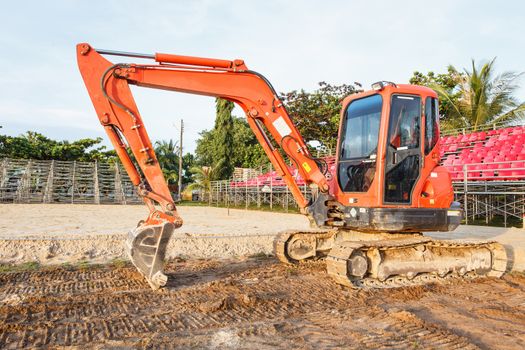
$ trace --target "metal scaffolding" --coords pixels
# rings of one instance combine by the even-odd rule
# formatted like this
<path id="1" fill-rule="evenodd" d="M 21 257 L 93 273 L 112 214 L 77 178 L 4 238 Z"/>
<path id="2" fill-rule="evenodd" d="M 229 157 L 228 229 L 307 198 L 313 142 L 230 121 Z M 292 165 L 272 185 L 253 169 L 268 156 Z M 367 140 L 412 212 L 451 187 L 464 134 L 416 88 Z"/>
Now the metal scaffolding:
<path id="1" fill-rule="evenodd" d="M 465 224 L 489 224 L 495 219 L 499 218 L 504 227 L 514 226 L 518 223 L 522 224 L 525 217 L 525 181 L 515 181 L 495 182 L 491 181 L 479 182 L 454 182 L 455 196 L 456 200 L 460 202 L 465 214 Z"/>
<path id="2" fill-rule="evenodd" d="M 0 162 L 0 202 L 9 203 L 73 203 L 96 204 L 123 204 L 142 203 L 133 185 L 120 163 L 81 162 L 73 161 L 38 160 L 17 159 L 3 158 Z"/>
<path id="3" fill-rule="evenodd" d="M 211 205 L 224 206 L 243 207 L 247 208 L 254 207 L 258 208 L 265 207 L 272 209 L 279 207 L 286 211 L 290 208 L 299 208 L 287 186 L 282 186 L 282 181 L 275 182 L 271 179 L 262 183 L 255 179 L 255 183 L 250 185 L 245 181 L 236 181 L 232 180 L 216 181 L 212 181 L 210 196 L 206 198 L 202 198 L 203 201 L 208 201 Z M 301 185 L 299 189 L 308 200 L 311 196 L 311 190 L 305 185 Z"/>
<path id="4" fill-rule="evenodd" d="M 105 204 L 134 204 L 142 202 L 129 178 L 120 163 L 80 162 L 70 161 L 13 159 L 3 157 L 0 161 L 0 203 L 64 203 Z M 465 224 L 489 224 L 498 219 L 503 226 L 521 225 L 525 216 L 525 181 L 520 178 L 513 179 L 512 173 L 507 174 L 505 180 L 498 180 L 497 175 L 492 179 L 484 180 L 483 172 L 474 164 L 462 166 L 462 180 L 453 181 L 456 200 L 460 202 L 465 212 Z M 249 172 L 245 170 L 236 180 L 212 181 L 210 194 L 200 199 L 212 205 L 252 208 L 267 207 L 271 209 L 282 208 L 285 212 L 291 208 L 298 208 L 297 204 L 286 186 L 280 181 L 259 182 L 255 176 L 251 182 L 245 181 L 250 177 L 260 173 L 260 171 Z M 300 185 L 301 190 L 307 199 L 312 198 L 311 190 L 305 185 Z M 510 166 L 495 170 L 500 172 L 525 170 Z"/>
<path id="5" fill-rule="evenodd" d="M 521 225 L 525 217 L 525 180 L 510 173 L 502 180 L 498 180 L 498 170 L 502 175 L 506 172 L 524 170 L 525 168 L 512 167 L 512 162 L 506 162 L 505 167 L 497 169 L 496 176 L 488 177 L 481 177 L 481 173 L 476 164 L 462 166 L 462 180 L 455 180 L 453 184 L 456 201 L 460 202 L 465 212 L 464 224 L 489 224 L 499 220 L 498 225 L 511 226 Z M 256 207 L 267 206 L 271 208 L 280 207 L 286 211 L 291 207 L 298 208 L 297 204 L 286 186 L 274 185 L 273 181 L 261 183 L 255 178 L 252 182 L 231 180 L 227 181 L 213 181 L 211 185 L 211 192 L 209 196 L 200 199 L 212 205 L 243 207 Z M 309 200 L 312 191 L 305 185 L 299 186 L 304 194 Z M 452 174 L 457 172 L 451 169 Z"/>
<path id="6" fill-rule="evenodd" d="M 460 202 L 465 214 L 464 224 L 488 224 L 497 219 L 504 227 L 522 225 L 525 217 L 525 181 L 520 173 L 524 168 L 518 168 L 514 166 L 517 162 L 495 162 L 486 164 L 499 165 L 497 169 L 480 170 L 477 164 L 466 164 L 461 166 L 461 170 L 454 170 L 452 166 L 449 169 L 453 177 L 461 177 L 453 181 L 455 200 Z"/>

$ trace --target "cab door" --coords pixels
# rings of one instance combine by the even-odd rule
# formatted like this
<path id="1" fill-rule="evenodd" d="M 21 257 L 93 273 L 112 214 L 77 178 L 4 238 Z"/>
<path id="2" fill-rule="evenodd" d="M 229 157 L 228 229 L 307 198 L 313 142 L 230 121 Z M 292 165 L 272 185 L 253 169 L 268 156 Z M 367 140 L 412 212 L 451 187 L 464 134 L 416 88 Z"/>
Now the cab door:
<path id="1" fill-rule="evenodd" d="M 421 97 L 414 95 L 408 95 L 394 94 L 391 98 L 390 114 L 389 119 L 389 128 L 387 140 L 385 168 L 384 201 L 385 204 L 404 204 L 408 205 L 412 203 L 412 193 L 415 185 L 420 174 L 422 159 L 420 143 L 421 137 Z"/>

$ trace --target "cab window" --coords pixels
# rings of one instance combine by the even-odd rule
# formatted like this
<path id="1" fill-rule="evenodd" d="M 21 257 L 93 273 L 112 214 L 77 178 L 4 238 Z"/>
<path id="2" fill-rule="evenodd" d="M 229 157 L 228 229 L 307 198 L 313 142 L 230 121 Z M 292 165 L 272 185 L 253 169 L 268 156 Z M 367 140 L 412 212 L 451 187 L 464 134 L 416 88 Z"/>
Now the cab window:
<path id="1" fill-rule="evenodd" d="M 439 117 L 438 100 L 435 98 L 427 97 L 425 101 L 425 155 L 429 154 L 432 149 L 434 148 L 438 141 L 439 137 Z"/>
<path id="2" fill-rule="evenodd" d="M 392 99 L 390 118 L 389 139 L 390 146 L 394 147 L 396 149 L 403 148 L 407 149 L 419 147 L 420 123 L 420 98 L 415 96 L 394 95 Z"/>
<path id="3" fill-rule="evenodd" d="M 341 150 L 341 159 L 366 158 L 377 152 L 377 146 L 382 105 L 382 99 L 380 95 L 374 95 L 351 102 L 347 109 L 345 117 L 344 134 Z"/>
<path id="4" fill-rule="evenodd" d="M 382 106 L 382 97 L 379 95 L 373 95 L 352 101 L 347 108 L 344 117 L 338 169 L 338 181 L 341 189 L 345 192 L 364 192 L 368 191 L 374 180 L 376 168 L 377 149 Z"/>

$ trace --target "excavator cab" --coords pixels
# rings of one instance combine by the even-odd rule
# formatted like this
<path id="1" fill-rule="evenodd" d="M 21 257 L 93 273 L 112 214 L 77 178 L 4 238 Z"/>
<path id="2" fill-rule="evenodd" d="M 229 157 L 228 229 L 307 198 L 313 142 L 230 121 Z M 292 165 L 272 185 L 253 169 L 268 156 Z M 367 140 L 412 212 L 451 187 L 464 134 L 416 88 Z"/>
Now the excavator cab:
<path id="1" fill-rule="evenodd" d="M 374 84 L 372 90 L 348 96 L 343 102 L 338 148 L 336 158 L 337 183 L 333 184 L 334 196 L 339 204 L 339 210 L 343 212 L 343 226 L 364 230 L 417 232 L 421 231 L 452 230 L 460 224 L 461 214 L 458 206 L 453 201 L 453 190 L 450 176 L 446 169 L 439 166 L 439 118 L 437 94 L 432 90 L 425 87 L 409 85 L 398 85 L 388 82 L 379 82 Z"/>

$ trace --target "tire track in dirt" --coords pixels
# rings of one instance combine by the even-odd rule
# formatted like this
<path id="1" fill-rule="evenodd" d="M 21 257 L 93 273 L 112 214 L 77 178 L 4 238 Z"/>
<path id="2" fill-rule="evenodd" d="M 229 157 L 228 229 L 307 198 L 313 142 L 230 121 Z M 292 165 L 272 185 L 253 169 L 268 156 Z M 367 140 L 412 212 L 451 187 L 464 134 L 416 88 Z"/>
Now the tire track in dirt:
<path id="1" fill-rule="evenodd" d="M 246 349 L 303 348 L 307 349 L 356 347 L 363 348 L 441 348 L 476 349 L 485 343 L 469 337 L 469 333 L 426 318 L 413 309 L 417 307 L 443 307 L 464 297 L 470 295 L 479 306 L 473 311 L 486 322 L 496 322 L 499 327 L 512 317 L 512 311 L 522 309 L 525 282 L 520 276 L 498 281 L 488 279 L 450 284 L 375 291 L 352 290 L 336 284 L 326 275 L 322 261 L 296 266 L 285 266 L 267 258 L 254 259 L 227 261 L 208 260 L 171 262 L 166 269 L 170 276 L 168 287 L 158 292 L 152 292 L 140 276 L 130 267 L 102 267 L 85 270 L 66 270 L 59 268 L 46 271 L 0 274 L 0 348 L 6 348 L 98 345 L 99 347 L 116 346 L 162 348 L 235 348 Z M 488 294 L 497 296 L 496 304 L 487 299 Z M 525 319 L 514 316 L 514 322 L 525 324 Z"/>

